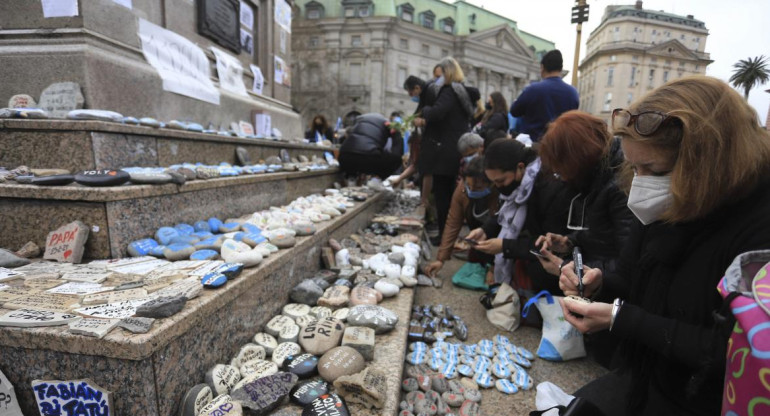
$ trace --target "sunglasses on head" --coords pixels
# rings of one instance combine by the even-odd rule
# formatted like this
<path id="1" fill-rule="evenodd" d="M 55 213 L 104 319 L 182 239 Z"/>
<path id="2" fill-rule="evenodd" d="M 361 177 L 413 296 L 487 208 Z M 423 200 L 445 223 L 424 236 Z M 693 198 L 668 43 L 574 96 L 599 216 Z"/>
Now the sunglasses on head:
<path id="1" fill-rule="evenodd" d="M 676 118 L 665 113 L 654 111 L 644 111 L 634 115 L 625 109 L 618 108 L 612 111 L 612 126 L 614 130 L 630 126 L 633 124 L 635 132 L 643 136 L 648 136 L 653 134 L 660 129 L 661 126 Z"/>

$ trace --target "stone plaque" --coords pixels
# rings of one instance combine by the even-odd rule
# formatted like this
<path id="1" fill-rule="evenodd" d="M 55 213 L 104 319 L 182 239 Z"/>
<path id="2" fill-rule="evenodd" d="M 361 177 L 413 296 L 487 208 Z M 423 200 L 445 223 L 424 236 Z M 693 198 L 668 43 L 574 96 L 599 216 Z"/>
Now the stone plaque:
<path id="1" fill-rule="evenodd" d="M 57 283 L 62 283 L 59 279 L 52 281 L 57 284 L 57 286 L 46 291 L 49 293 L 71 295 L 86 295 L 103 292 L 110 291 L 114 288 L 113 287 L 103 286 L 99 284 L 83 282 L 69 282 L 59 285 Z M 30 283 L 28 280 L 25 284 Z"/>
<path id="2" fill-rule="evenodd" d="M 18 94 L 13 96 L 12 96 L 8 103 L 8 108 L 37 108 L 37 104 L 34 99 L 34 98 L 26 94 Z"/>
<path id="3" fill-rule="evenodd" d="M 112 404 L 112 393 L 100 387 L 89 379 L 64 381 L 32 380 L 32 388 L 41 415 L 112 415 L 115 411 Z"/>
<path id="4" fill-rule="evenodd" d="M 49 85 L 42 93 L 40 99 L 39 107 L 47 112 L 51 118 L 66 118 L 69 112 L 73 110 L 83 108 L 84 102 L 84 98 L 79 84 L 72 82 L 62 82 Z"/>
<path id="5" fill-rule="evenodd" d="M 1 291 L 0 292 L 0 304 L 6 302 L 22 297 L 41 292 L 39 289 L 28 287 L 21 287 L 17 286 L 15 287 L 10 287 Z"/>
<path id="6" fill-rule="evenodd" d="M 130 264 L 118 265 L 113 265 L 109 266 L 109 269 L 115 272 L 127 274 L 146 275 L 155 270 L 170 263 L 166 260 L 159 259 L 155 259 L 150 261 L 136 263 Z"/>
<path id="7" fill-rule="evenodd" d="M 0 282 L 6 282 L 20 278 L 24 277 L 24 272 L 20 272 L 15 270 L 0 267 Z"/>
<path id="8" fill-rule="evenodd" d="M 3 373 L 0 370 L 0 413 L 4 416 L 23 416 L 18 403 L 13 386 Z"/>
<path id="9" fill-rule="evenodd" d="M 78 315 L 66 314 L 56 312 L 30 309 L 20 309 L 8 312 L 0 317 L 0 326 L 27 327 L 55 326 L 68 324 L 81 319 Z"/>
<path id="10" fill-rule="evenodd" d="M 84 247 L 90 231 L 88 227 L 81 221 L 75 221 L 49 233 L 46 239 L 46 247 L 43 259 L 54 260 L 61 262 L 80 263 L 83 255 Z"/>
<path id="11" fill-rule="evenodd" d="M 85 315 L 94 317 L 119 319 L 131 317 L 136 314 L 136 308 L 150 299 L 144 299 L 142 300 L 133 300 L 110 304 L 91 306 L 75 309 L 75 312 Z"/>
<path id="12" fill-rule="evenodd" d="M 237 54 L 241 53 L 239 16 L 240 17 L 240 0 L 198 0 L 198 32 Z"/>
<path id="13" fill-rule="evenodd" d="M 121 320 L 115 319 L 84 318 L 68 324 L 69 326 L 69 331 L 75 334 L 102 338 L 113 329 L 117 326 L 120 321 Z"/>
<path id="14" fill-rule="evenodd" d="M 105 280 L 113 274 L 109 271 L 103 271 L 92 269 L 88 270 L 84 269 L 78 271 L 66 273 L 62 276 L 62 279 L 67 281 L 87 283 L 96 284 L 100 284 Z"/>
<path id="15" fill-rule="evenodd" d="M 21 297 L 4 303 L 2 307 L 9 309 L 27 309 L 46 310 L 56 312 L 69 312 L 71 307 L 78 302 L 78 298 L 74 296 L 62 295 L 46 293 L 37 293 Z"/>

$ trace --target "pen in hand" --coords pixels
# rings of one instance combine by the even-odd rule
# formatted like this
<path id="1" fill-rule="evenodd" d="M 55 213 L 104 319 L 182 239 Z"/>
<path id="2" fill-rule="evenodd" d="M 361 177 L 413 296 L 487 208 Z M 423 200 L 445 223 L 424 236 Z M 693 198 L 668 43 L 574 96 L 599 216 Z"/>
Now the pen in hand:
<path id="1" fill-rule="evenodd" d="M 583 277 L 583 264 L 582 255 L 579 247 L 575 247 L 573 251 L 573 259 L 574 263 L 575 273 L 578 279 L 578 288 L 579 296 L 583 298 L 584 287 L 582 279 Z"/>

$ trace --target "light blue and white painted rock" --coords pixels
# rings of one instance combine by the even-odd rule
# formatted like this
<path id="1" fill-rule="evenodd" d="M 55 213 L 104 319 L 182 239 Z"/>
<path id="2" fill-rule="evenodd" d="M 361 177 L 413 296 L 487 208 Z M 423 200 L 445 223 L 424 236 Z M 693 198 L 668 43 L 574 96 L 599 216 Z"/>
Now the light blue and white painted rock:
<path id="1" fill-rule="evenodd" d="M 497 363 L 492 366 L 492 373 L 495 377 L 503 379 L 511 376 L 511 372 L 504 363 Z"/>
<path id="2" fill-rule="evenodd" d="M 196 231 L 194 227 L 188 224 L 182 223 L 178 224 L 173 227 L 182 235 L 189 235 Z"/>
<path id="3" fill-rule="evenodd" d="M 198 250 L 191 254 L 190 257 L 191 260 L 215 260 L 219 258 L 219 252 L 212 250 Z"/>
<path id="4" fill-rule="evenodd" d="M 471 377 L 474 375 L 474 371 L 472 367 L 468 365 L 464 364 L 460 364 L 457 368 L 458 373 L 462 375 L 467 377 Z"/>
<path id="5" fill-rule="evenodd" d="M 524 390 L 528 390 L 532 388 L 534 384 L 532 379 L 529 375 L 525 370 L 519 370 L 511 376 L 511 381 L 522 389 Z"/>
<path id="6" fill-rule="evenodd" d="M 518 387 L 510 381 L 506 379 L 501 379 L 496 381 L 495 386 L 497 390 L 503 393 L 508 394 L 514 394 L 519 391 Z"/>
<path id="7" fill-rule="evenodd" d="M 171 240 L 175 237 L 179 236 L 179 232 L 175 228 L 169 227 L 161 227 L 156 231 L 155 238 L 157 242 L 162 245 L 166 245 L 170 244 Z"/>
<path id="8" fill-rule="evenodd" d="M 148 255 L 153 248 L 159 246 L 158 242 L 153 239 L 143 239 L 132 242 L 128 245 L 127 250 L 128 254 L 133 257 L 139 257 Z"/>
<path id="9" fill-rule="evenodd" d="M 207 221 L 198 221 L 193 224 L 194 231 L 200 231 L 211 232 L 211 227 Z"/>
<path id="10" fill-rule="evenodd" d="M 473 382 L 474 381 L 481 387 L 486 388 L 490 388 L 494 386 L 494 382 L 491 376 L 488 372 L 477 372 L 473 378 Z"/>
<path id="11" fill-rule="evenodd" d="M 223 286 L 228 280 L 227 276 L 221 273 L 217 273 L 213 272 L 214 273 L 209 273 L 205 275 L 201 280 L 202 285 L 206 288 L 217 288 Z"/>
<path id="12" fill-rule="evenodd" d="M 208 219 L 208 223 L 210 228 L 209 230 L 213 233 L 221 233 L 220 228 L 223 224 L 223 222 L 217 218 L 213 217 Z"/>
<path id="13" fill-rule="evenodd" d="M 170 243 L 163 251 L 164 257 L 169 260 L 174 261 L 189 259 L 191 254 L 195 252 L 195 248 L 191 245 L 187 244 L 175 243 Z"/>

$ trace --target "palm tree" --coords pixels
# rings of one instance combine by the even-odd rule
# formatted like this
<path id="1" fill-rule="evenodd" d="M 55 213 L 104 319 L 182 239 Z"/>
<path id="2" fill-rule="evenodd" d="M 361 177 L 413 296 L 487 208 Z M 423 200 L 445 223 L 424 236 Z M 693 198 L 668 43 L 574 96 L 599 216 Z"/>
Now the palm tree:
<path id="1" fill-rule="evenodd" d="M 748 100 L 749 92 L 754 86 L 766 83 L 770 77 L 770 69 L 767 60 L 763 55 L 759 57 L 749 58 L 746 60 L 740 60 L 732 66 L 736 69 L 729 80 L 734 87 L 743 89 L 746 100 Z"/>

